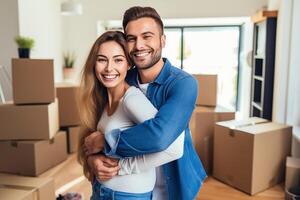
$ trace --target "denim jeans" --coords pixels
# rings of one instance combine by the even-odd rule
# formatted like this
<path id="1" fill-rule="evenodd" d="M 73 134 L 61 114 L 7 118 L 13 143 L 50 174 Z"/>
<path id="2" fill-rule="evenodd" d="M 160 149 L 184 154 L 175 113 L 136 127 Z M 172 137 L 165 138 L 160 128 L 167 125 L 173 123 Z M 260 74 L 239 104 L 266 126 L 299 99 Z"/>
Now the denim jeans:
<path id="1" fill-rule="evenodd" d="M 93 184 L 93 188 L 92 195 L 90 199 L 91 200 L 151 200 L 152 198 L 152 190 L 151 192 L 143 193 L 129 193 L 117 191 L 112 190 L 103 186 L 97 181 L 96 180 Z"/>

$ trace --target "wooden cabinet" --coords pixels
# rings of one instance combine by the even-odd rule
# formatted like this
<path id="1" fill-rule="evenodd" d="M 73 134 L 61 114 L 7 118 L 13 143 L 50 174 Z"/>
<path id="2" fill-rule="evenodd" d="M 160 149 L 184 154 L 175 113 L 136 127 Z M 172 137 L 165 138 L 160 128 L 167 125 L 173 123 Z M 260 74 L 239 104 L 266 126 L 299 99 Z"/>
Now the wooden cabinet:
<path id="1" fill-rule="evenodd" d="M 255 17 L 253 17 L 254 21 L 254 32 L 253 49 L 252 64 L 251 87 L 250 116 L 254 116 L 261 117 L 267 119 L 272 120 L 273 91 L 274 85 L 274 75 L 275 57 L 276 37 L 277 11 L 262 11 Z"/>

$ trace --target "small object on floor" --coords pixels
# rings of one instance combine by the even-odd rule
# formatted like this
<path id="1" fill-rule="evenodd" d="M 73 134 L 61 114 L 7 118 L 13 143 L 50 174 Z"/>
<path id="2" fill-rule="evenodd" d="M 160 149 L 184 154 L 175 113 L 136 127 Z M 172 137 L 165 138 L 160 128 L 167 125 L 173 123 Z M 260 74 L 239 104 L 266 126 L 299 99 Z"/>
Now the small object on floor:
<path id="1" fill-rule="evenodd" d="M 288 190 L 286 190 L 286 198 L 284 199 L 289 200 L 300 200 L 300 186 L 295 186 L 297 187 L 293 187 Z"/>
<path id="2" fill-rule="evenodd" d="M 59 194 L 59 196 L 55 199 L 58 200 L 84 200 L 83 195 L 79 193 L 73 192 L 69 193 L 67 193 L 63 195 Z"/>

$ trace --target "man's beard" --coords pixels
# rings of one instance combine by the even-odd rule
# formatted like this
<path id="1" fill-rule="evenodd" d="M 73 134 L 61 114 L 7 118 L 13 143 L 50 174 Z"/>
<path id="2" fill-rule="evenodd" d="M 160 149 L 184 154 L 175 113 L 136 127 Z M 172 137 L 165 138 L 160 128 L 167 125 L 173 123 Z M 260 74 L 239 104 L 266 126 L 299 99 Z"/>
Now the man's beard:
<path id="1" fill-rule="evenodd" d="M 150 62 L 143 65 L 138 65 L 140 64 L 135 63 L 134 59 L 132 59 L 136 67 L 140 70 L 144 70 L 148 69 L 152 67 L 157 63 L 158 63 L 162 56 L 161 57 L 162 52 L 163 51 L 160 50 L 156 51 L 156 52 L 151 59 Z"/>

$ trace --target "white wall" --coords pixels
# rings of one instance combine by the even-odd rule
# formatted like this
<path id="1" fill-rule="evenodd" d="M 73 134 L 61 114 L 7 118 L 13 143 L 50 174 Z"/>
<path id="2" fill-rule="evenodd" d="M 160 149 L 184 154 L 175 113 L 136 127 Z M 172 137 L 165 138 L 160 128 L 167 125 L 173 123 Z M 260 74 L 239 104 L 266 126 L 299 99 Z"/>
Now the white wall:
<path id="1" fill-rule="evenodd" d="M 295 156 L 300 157 L 300 104 L 299 106 L 300 98 L 300 83 L 299 79 L 300 69 L 300 59 L 299 55 L 300 47 L 300 15 L 299 11 L 300 7 L 300 2 L 297 0 L 276 0 L 280 1 L 277 5 L 279 9 L 276 44 L 276 52 L 275 73 L 273 103 L 273 120 L 282 123 L 286 123 L 293 126 L 293 136 L 292 155 Z"/>
<path id="2" fill-rule="evenodd" d="M 18 25 L 18 0 L 1 0 L 0 3 L 0 45 L 0 63 L 5 69 L 0 70 L 0 83 L 2 86 L 4 94 L 7 100 L 12 100 L 12 93 L 10 84 L 11 64 L 11 58 L 17 56 L 17 46 L 14 41 L 14 37 L 18 35 L 19 30 Z M 9 77 L 6 77 L 4 70 L 9 73 Z"/>
<path id="3" fill-rule="evenodd" d="M 299 77 L 300 73 L 300 59 L 299 55 L 300 47 L 300 2 L 299 0 L 293 0 L 292 11 L 292 20 L 290 48 L 289 77 L 288 90 L 289 96 L 288 94 L 287 117 L 287 123 L 293 125 L 293 135 L 292 156 L 300 157 L 300 104 L 299 106 L 300 98 L 300 81 Z"/>
<path id="4" fill-rule="evenodd" d="M 54 59 L 55 75 L 55 80 L 59 82 L 62 78 L 62 43 L 61 36 L 62 34 L 60 8 L 60 0 L 1 0 L 0 4 L 0 65 L 4 66 L 6 71 L 9 75 L 9 80 L 11 76 L 11 58 L 18 57 L 17 52 L 17 46 L 14 41 L 15 36 L 19 35 L 32 37 L 35 41 L 35 46 L 31 53 L 31 58 L 49 58 Z M 0 74 L 0 82 L 2 86 L 6 100 L 12 100 L 12 89 L 11 85 L 6 77 Z"/>
<path id="5" fill-rule="evenodd" d="M 187 1 L 177 0 L 153 0 L 149 1 L 133 0 L 129 1 L 119 0 L 109 1 L 89 0 L 87 1 L 81 1 L 83 5 L 83 15 L 79 16 L 67 16 L 63 18 L 64 34 L 64 38 L 63 49 L 66 50 L 76 51 L 76 55 L 78 56 L 76 64 L 78 67 L 82 67 L 92 43 L 94 42 L 97 36 L 96 31 L 96 27 L 97 21 L 114 20 L 121 20 L 125 10 L 132 6 L 138 5 L 143 6 L 151 6 L 155 8 L 164 19 L 173 18 L 189 18 L 212 17 L 224 17 L 247 16 L 251 16 L 258 10 L 267 5 L 267 0 L 221 0 L 223 1 L 215 0 L 191 0 Z"/>
<path id="6" fill-rule="evenodd" d="M 34 38 L 35 42 L 35 46 L 31 53 L 31 58 L 47 58 L 54 59 L 55 80 L 59 82 L 62 78 L 62 32 L 61 21 L 60 6 L 61 0 L 19 0 L 19 29 L 20 35 L 28 36 Z"/>

